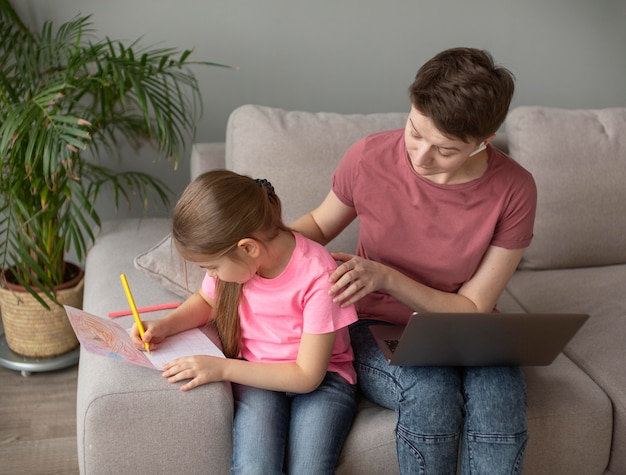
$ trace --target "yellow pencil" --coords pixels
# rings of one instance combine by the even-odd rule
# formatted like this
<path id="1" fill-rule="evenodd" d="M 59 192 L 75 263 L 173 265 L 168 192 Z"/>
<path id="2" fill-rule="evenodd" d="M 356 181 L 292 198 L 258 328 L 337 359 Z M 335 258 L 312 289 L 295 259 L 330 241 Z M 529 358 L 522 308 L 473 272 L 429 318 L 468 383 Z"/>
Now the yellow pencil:
<path id="1" fill-rule="evenodd" d="M 131 292 L 125 274 L 121 274 L 120 278 L 125 291 L 128 302 L 136 323 L 141 338 L 143 338 L 145 330 L 141 321 Z M 144 342 L 144 346 L 148 353 L 151 354 L 149 347 L 149 343 Z"/>

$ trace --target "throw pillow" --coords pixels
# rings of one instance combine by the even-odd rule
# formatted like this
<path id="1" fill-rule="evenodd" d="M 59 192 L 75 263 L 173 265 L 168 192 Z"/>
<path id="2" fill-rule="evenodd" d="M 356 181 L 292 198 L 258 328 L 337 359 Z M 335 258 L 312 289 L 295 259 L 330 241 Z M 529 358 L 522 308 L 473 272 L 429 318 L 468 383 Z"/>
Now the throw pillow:
<path id="1" fill-rule="evenodd" d="M 516 108 L 509 113 L 506 124 L 510 155 L 534 175 L 538 191 L 538 202 L 533 241 L 525 254 L 520 267 L 532 269 L 572 268 L 626 263 L 626 247 L 623 242 L 626 229 L 623 208 L 626 197 L 626 108 L 610 108 L 598 110 L 572 110 L 528 106 Z"/>
<path id="2" fill-rule="evenodd" d="M 198 266 L 183 259 L 177 251 L 171 240 L 171 235 L 168 234 L 157 244 L 147 251 L 141 254 L 134 259 L 134 264 L 136 268 L 146 273 L 153 278 L 170 291 L 186 299 L 199 289 L 205 274 L 204 270 Z"/>

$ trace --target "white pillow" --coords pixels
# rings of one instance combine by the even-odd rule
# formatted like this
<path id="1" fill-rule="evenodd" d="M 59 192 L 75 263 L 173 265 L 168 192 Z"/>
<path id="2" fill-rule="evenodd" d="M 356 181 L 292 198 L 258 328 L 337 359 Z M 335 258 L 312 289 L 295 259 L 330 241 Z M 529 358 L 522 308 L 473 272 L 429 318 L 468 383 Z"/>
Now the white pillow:
<path id="1" fill-rule="evenodd" d="M 136 268 L 146 273 L 153 278 L 170 291 L 186 299 L 200 288 L 205 272 L 202 268 L 183 259 L 177 251 L 171 240 L 171 235 L 168 234 L 157 244 L 147 251 L 141 254 L 134 259 L 134 264 Z"/>

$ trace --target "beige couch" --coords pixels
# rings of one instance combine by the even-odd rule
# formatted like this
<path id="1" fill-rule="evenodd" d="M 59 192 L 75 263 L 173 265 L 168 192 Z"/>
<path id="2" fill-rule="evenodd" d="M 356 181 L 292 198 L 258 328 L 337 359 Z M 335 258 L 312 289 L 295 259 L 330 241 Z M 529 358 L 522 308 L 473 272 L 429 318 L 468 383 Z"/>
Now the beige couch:
<path id="1" fill-rule="evenodd" d="M 524 474 L 569 475 L 626 474 L 626 214 L 626 109 L 579 111 L 523 107 L 510 112 L 506 125 L 506 140 L 496 142 L 534 174 L 540 192 L 534 241 L 499 303 L 501 310 L 525 312 L 585 312 L 592 316 L 552 366 L 527 368 L 530 437 Z M 80 470 L 82 474 L 141 473 L 227 474 L 231 447 L 232 398 L 229 383 L 209 384 L 184 394 L 165 382 L 158 372 L 82 352 L 79 367 L 77 423 Z M 294 112 L 256 106 L 242 106 L 230 116 L 225 144 L 196 144 L 192 158 L 192 176 L 218 166 L 270 180 L 284 202 L 286 223 L 315 206 L 328 192 L 332 170 L 350 144 L 367 133 L 404 126 L 407 113 L 360 115 Z M 100 315 L 127 307 L 118 274 L 126 272 L 139 307 L 183 298 L 197 287 L 202 272 L 192 267 L 183 270 L 166 237 L 170 227 L 167 218 L 108 222 L 87 258 L 84 309 Z M 337 467 L 340 474 L 397 474 L 393 412 L 363 400 Z M 357 229 L 355 224 L 327 247 L 353 251 Z M 117 320 L 129 327 L 131 316 Z M 145 314 L 142 318 L 155 318 L 160 314 Z"/>

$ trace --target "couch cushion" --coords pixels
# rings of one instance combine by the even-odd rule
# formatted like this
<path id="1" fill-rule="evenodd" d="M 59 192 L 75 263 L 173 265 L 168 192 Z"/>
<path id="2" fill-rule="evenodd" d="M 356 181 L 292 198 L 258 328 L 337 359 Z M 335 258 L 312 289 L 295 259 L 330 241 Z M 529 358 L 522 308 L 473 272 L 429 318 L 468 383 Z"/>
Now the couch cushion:
<path id="1" fill-rule="evenodd" d="M 388 113 L 343 115 L 334 113 L 318 113 L 290 111 L 255 105 L 244 105 L 233 111 L 228 122 L 226 141 L 226 167 L 234 171 L 257 178 L 265 178 L 271 181 L 283 204 L 284 223 L 289 224 L 321 203 L 330 189 L 332 173 L 345 152 L 357 140 L 369 134 L 379 131 L 404 127 L 409 113 Z M 357 225 L 356 221 L 328 246 L 330 250 L 354 252 L 356 248 Z"/>
<path id="2" fill-rule="evenodd" d="M 611 401 L 600 387 L 583 371 L 566 356 L 562 354 L 550 365 L 524 368 L 528 390 L 528 423 L 529 439 L 523 473 L 530 474 L 602 474 L 608 464 L 612 437 L 612 412 Z M 586 444 L 580 444 L 581 440 L 585 440 Z"/>
<path id="3" fill-rule="evenodd" d="M 521 268 L 545 269 L 578 267 L 626 263 L 626 247 L 623 242 L 626 231 L 626 214 L 622 211 L 626 199 L 626 108 L 615 108 L 599 110 L 569 110 L 539 107 L 518 107 L 509 113 L 506 124 L 510 155 L 533 174 L 538 187 L 538 204 L 534 238 L 521 263 Z"/>
<path id="4" fill-rule="evenodd" d="M 575 269 L 566 269 L 535 271 L 526 270 L 516 272 L 509 283 L 507 290 L 515 300 L 528 312 L 553 312 L 557 313 L 580 312 L 587 313 L 591 316 L 563 351 L 595 381 L 602 387 L 612 401 L 613 407 L 613 450 L 610 469 L 616 473 L 626 473 L 626 453 L 623 449 L 626 445 L 626 372 L 623 367 L 626 360 L 626 298 L 623 282 L 626 282 L 626 265 L 618 265 Z"/>
<path id="5" fill-rule="evenodd" d="M 336 471 L 336 475 L 351 475 L 374 474 L 394 475 L 399 473 L 396 451 L 395 429 L 396 425 L 396 416 L 394 411 L 381 407 L 361 397 L 359 401 L 358 411 L 338 461 Z"/>

